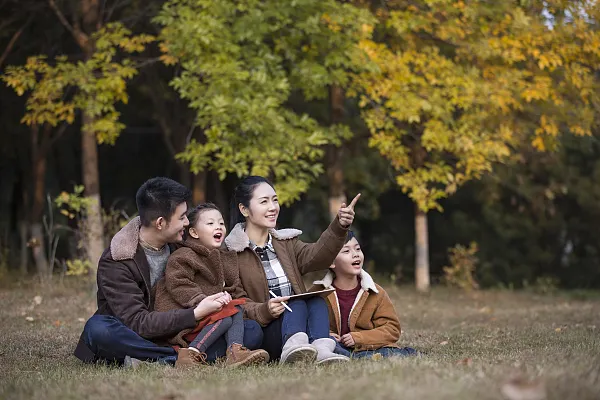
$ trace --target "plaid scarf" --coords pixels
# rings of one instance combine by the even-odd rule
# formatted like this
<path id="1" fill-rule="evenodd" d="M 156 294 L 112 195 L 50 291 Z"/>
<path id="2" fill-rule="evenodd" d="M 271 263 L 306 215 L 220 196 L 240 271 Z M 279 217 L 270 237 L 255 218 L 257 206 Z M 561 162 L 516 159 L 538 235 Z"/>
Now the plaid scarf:
<path id="1" fill-rule="evenodd" d="M 250 242 L 250 248 L 257 254 L 261 261 L 266 274 L 269 289 L 276 295 L 281 297 L 293 295 L 294 293 L 288 278 L 283 269 L 273 248 L 271 235 L 268 236 L 268 241 L 264 247 L 260 247 L 251 241 Z"/>

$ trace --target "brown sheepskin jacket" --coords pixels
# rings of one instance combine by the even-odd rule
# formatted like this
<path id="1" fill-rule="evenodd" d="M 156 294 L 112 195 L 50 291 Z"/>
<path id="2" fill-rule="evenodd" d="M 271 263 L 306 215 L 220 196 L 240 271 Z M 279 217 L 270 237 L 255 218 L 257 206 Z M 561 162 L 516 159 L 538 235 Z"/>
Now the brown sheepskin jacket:
<path id="1" fill-rule="evenodd" d="M 200 244 L 198 240 L 193 238 L 189 238 L 169 257 L 164 277 L 156 284 L 156 291 L 155 310 L 160 311 L 167 311 L 180 309 L 193 308 L 207 296 L 223 291 L 229 292 L 234 299 L 246 297 L 240 283 L 236 252 L 217 249 L 210 249 Z M 193 329 L 184 329 L 169 339 L 169 343 L 187 347 L 188 343 L 182 338 Z"/>
<path id="2" fill-rule="evenodd" d="M 150 285 L 150 270 L 146 256 L 139 243 L 140 219 L 138 217 L 133 219 L 112 238 L 110 245 L 103 253 L 98 263 L 97 278 L 97 304 L 98 308 L 94 315 L 108 315 L 116 317 L 128 327 L 142 337 L 159 343 L 183 329 L 195 327 L 196 323 L 193 309 L 179 309 L 166 312 L 157 312 L 154 306 L 154 291 Z M 75 356 L 86 362 L 92 362 L 96 360 L 96 356 L 84 341 L 82 335 L 75 351 Z"/>
<path id="3" fill-rule="evenodd" d="M 378 349 L 384 347 L 399 347 L 397 343 L 401 334 L 401 329 L 399 320 L 394 307 L 385 290 L 374 282 L 372 278 L 366 271 L 361 270 L 361 287 L 349 315 L 349 325 L 350 333 L 355 342 L 354 350 L 358 351 Z M 341 319 L 339 305 L 335 291 L 327 297 L 330 326 L 330 331 L 338 335 L 341 331 Z M 322 280 L 313 282 L 310 291 L 314 291 L 333 288 L 332 284 L 335 277 L 334 271 L 329 271 Z"/>
<path id="4" fill-rule="evenodd" d="M 295 294 L 305 293 L 306 289 L 302 277 L 305 273 L 326 269 L 330 267 L 333 261 L 344 244 L 348 229 L 341 226 L 337 217 L 336 217 L 315 243 L 305 243 L 298 239 L 302 232 L 295 229 L 269 230 L 272 240 L 272 244 L 279 261 L 289 280 Z M 225 240 L 225 246 L 230 250 L 236 251 L 238 255 L 240 281 L 247 296 L 244 310 L 247 318 L 257 321 L 260 325 L 265 326 L 275 319 L 268 310 L 269 290 L 265 272 L 260 259 L 250 247 L 244 224 L 240 223 L 235 226 Z"/>

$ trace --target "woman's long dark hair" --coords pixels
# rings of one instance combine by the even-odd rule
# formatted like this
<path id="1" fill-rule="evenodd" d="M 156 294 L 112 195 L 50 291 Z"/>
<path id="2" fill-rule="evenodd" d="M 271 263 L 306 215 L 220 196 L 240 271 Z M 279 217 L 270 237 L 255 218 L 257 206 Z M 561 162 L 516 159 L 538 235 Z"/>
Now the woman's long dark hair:
<path id="1" fill-rule="evenodd" d="M 265 178 L 260 176 L 248 176 L 241 181 L 236 187 L 233 194 L 230 207 L 230 231 L 234 228 L 236 224 L 245 222 L 245 218 L 239 210 L 239 204 L 243 205 L 247 208 L 249 208 L 250 200 L 252 199 L 255 188 L 262 183 L 266 183 L 273 187 L 272 183 Z"/>

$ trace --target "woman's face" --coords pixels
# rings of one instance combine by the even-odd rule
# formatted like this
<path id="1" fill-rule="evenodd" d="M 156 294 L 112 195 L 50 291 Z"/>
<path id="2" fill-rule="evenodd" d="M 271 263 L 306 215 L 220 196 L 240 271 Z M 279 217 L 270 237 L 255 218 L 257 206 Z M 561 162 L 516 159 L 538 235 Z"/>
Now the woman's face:
<path id="1" fill-rule="evenodd" d="M 240 204 L 240 210 L 245 217 L 247 224 L 252 224 L 261 228 L 275 228 L 280 208 L 276 192 L 269 184 L 263 182 L 256 186 L 248 208 L 247 208 Z"/>

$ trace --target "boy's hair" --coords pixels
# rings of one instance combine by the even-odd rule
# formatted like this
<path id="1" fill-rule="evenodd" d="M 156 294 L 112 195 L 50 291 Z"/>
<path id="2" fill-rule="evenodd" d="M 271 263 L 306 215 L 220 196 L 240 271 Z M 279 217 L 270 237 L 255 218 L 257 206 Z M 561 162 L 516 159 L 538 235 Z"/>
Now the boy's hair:
<path id="1" fill-rule="evenodd" d="M 141 185 L 136 194 L 136 202 L 141 222 L 143 226 L 150 226 L 152 222 L 161 217 L 165 218 L 167 222 L 169 222 L 177 207 L 181 204 L 190 200 L 191 196 L 190 190 L 183 185 L 171 179 L 164 177 L 156 177 L 148 180 Z"/>
<path id="2" fill-rule="evenodd" d="M 352 230 L 348 230 L 348 232 L 344 243 L 346 244 L 347 243 L 355 237 L 358 242 L 358 238 Z"/>
<path id="3" fill-rule="evenodd" d="M 185 231 L 186 232 L 186 236 L 189 235 L 189 229 L 195 226 L 195 225 L 199 219 L 201 214 L 206 211 L 210 210 L 214 210 L 218 211 L 222 214 L 219 208 L 214 204 L 210 202 L 205 202 L 207 203 L 202 203 L 196 206 L 189 211 L 187 215 L 189 222 L 189 224 Z"/>

